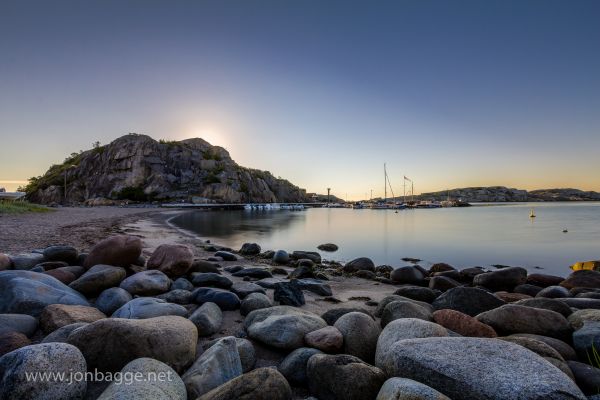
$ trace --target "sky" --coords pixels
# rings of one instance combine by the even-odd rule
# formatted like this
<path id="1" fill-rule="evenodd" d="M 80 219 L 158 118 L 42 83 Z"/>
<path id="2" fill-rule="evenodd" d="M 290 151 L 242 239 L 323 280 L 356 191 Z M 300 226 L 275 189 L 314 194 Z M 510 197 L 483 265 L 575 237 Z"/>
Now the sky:
<path id="1" fill-rule="evenodd" d="M 128 132 L 144 133 L 158 139 L 178 140 L 197 136 L 226 148 L 240 165 L 267 170 L 313 192 L 325 193 L 328 186 L 337 197 L 354 199 L 383 195 L 383 165 L 385 161 L 394 192 L 400 193 L 404 175 L 414 180 L 415 193 L 458 187 L 500 185 L 528 189 L 568 187 L 600 191 L 600 2 L 593 0 L 505 0 L 469 1 L 235 0 L 195 1 L 111 0 L 65 1 L 0 0 L 0 185 L 12 190 L 30 177 L 43 174 L 51 164 L 61 162 L 72 152 L 90 148 L 95 140 L 105 144 Z"/>

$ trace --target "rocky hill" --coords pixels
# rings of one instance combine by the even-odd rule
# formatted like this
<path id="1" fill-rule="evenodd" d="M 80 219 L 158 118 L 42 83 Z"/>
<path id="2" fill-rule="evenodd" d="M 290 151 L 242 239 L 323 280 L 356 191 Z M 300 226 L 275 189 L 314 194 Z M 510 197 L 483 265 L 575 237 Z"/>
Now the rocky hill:
<path id="1" fill-rule="evenodd" d="M 490 187 L 474 187 L 454 189 L 447 191 L 434 192 L 421 194 L 418 198 L 424 200 L 435 200 L 439 201 L 447 199 L 449 197 L 454 200 L 460 199 L 466 202 L 499 202 L 550 201 L 600 201 L 600 193 L 591 191 L 583 191 L 576 189 L 545 189 L 529 191 L 499 186 L 492 186 Z"/>
<path id="2" fill-rule="evenodd" d="M 152 201 L 179 200 L 201 202 L 235 203 L 246 202 L 304 202 L 309 201 L 305 191 L 286 180 L 274 177 L 270 172 L 242 167 L 235 163 L 224 148 L 212 145 L 200 138 L 189 139 L 181 141 L 157 141 L 146 135 L 128 134 L 104 146 L 97 145 L 91 150 L 73 154 L 62 164 L 54 165 L 41 177 L 32 178 L 25 189 L 30 201 L 44 204 L 62 203 L 64 198 L 64 180 L 66 175 L 68 202 L 84 202 L 102 204 L 111 199 L 125 199 L 137 201 Z"/>

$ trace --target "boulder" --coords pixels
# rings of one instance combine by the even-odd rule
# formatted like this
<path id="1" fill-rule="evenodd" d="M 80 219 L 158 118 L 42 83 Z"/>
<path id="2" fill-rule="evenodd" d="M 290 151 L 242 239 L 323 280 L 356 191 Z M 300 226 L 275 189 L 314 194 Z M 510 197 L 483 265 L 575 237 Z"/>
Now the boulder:
<path id="1" fill-rule="evenodd" d="M 2 330 L 0 333 L 0 357 L 6 354 L 15 350 L 31 344 L 31 342 L 28 337 L 23 334 L 19 332 L 14 331 Z"/>
<path id="2" fill-rule="evenodd" d="M 216 287 L 225 289 L 229 289 L 234 283 L 228 278 L 220 274 L 212 272 L 208 272 L 206 273 L 194 273 L 193 275 L 192 282 L 194 286 L 207 287 Z"/>
<path id="3" fill-rule="evenodd" d="M 450 265 L 445 263 L 435 263 L 430 267 L 429 271 L 428 271 L 430 275 L 441 272 L 456 271 L 456 269 Z"/>
<path id="4" fill-rule="evenodd" d="M 283 282 L 275 284 L 274 297 L 274 301 L 280 302 L 280 305 L 285 305 L 297 307 L 301 306 L 305 304 L 305 299 L 302 291 L 299 285 L 295 280 L 290 282 Z"/>
<path id="5" fill-rule="evenodd" d="M 389 349 L 398 341 L 410 339 L 433 337 L 444 337 L 448 336 L 448 331 L 443 327 L 435 323 L 418 319 L 410 318 L 405 318 L 393 321 L 386 326 L 381 333 L 377 341 L 375 359 L 375 365 L 382 365 L 386 364 L 385 358 L 389 356 Z"/>
<path id="6" fill-rule="evenodd" d="M 304 336 L 308 333 L 327 326 L 326 322 L 316 314 L 293 307 L 287 306 L 275 306 L 273 307 L 256 310 L 248 314 L 244 322 L 244 326 L 247 331 L 250 338 L 257 340 L 265 344 L 279 349 L 288 350 L 292 350 L 304 346 Z"/>
<path id="7" fill-rule="evenodd" d="M 2 399 L 54 400 L 73 399 L 82 399 L 86 392 L 87 385 L 85 380 L 76 380 L 70 381 L 69 377 L 73 374 L 83 376 L 87 371 L 86 362 L 81 352 L 74 346 L 63 343 L 45 343 L 22 347 L 0 357 L 0 386 Z M 30 375 L 42 373 L 55 374 L 64 374 L 66 379 L 32 379 Z"/>
<path id="8" fill-rule="evenodd" d="M 192 273 L 196 272 L 201 273 L 215 273 L 220 274 L 219 268 L 219 264 L 212 262 L 204 260 L 194 260 L 191 266 L 187 273 Z"/>
<path id="9" fill-rule="evenodd" d="M 76 329 L 88 325 L 88 322 L 79 322 L 63 326 L 55 330 L 44 338 L 41 343 L 49 343 L 56 342 L 67 343 L 68 336 Z"/>
<path id="10" fill-rule="evenodd" d="M 312 260 L 315 264 L 320 264 L 322 260 L 320 254 L 316 252 L 308 251 L 294 251 L 291 256 L 292 258 L 297 260 L 304 259 L 308 259 Z"/>
<path id="11" fill-rule="evenodd" d="M 558 301 L 562 302 L 568 306 L 573 308 L 580 309 L 600 309 L 600 299 L 588 298 L 559 298 Z"/>
<path id="12" fill-rule="evenodd" d="M 33 268 L 40 263 L 44 262 L 44 255 L 37 253 L 30 253 L 26 254 L 20 254 L 15 256 L 11 256 L 10 258 L 12 262 L 12 268 L 16 270 L 29 270 Z"/>
<path id="13" fill-rule="evenodd" d="M 529 333 L 552 337 L 559 339 L 567 339 L 571 334 L 571 328 L 566 318 L 557 312 L 518 305 L 508 304 L 493 310 L 488 311 L 480 314 L 476 317 L 479 321 L 492 327 L 498 334 Z"/>
<path id="14" fill-rule="evenodd" d="M 242 369 L 241 362 L 234 337 L 225 337 L 206 350 L 182 376 L 183 381 L 187 389 L 188 398 L 192 399 L 196 399 L 204 394 L 236 377 L 242 375 Z"/>
<path id="15" fill-rule="evenodd" d="M 574 375 L 575 381 L 584 394 L 590 395 L 600 394 L 600 369 L 597 368 L 590 365 L 575 361 L 568 361 L 568 365 Z"/>
<path id="16" fill-rule="evenodd" d="M 124 267 L 128 267 L 132 264 L 135 264 L 142 252 L 142 242 L 140 238 L 134 236 L 124 235 L 116 235 L 107 238 L 96 244 L 86 256 L 83 265 L 87 270 L 96 265 L 101 264 Z"/>
<path id="17" fill-rule="evenodd" d="M 377 340 L 381 331 L 377 323 L 370 317 L 365 314 L 358 312 L 351 312 L 342 316 L 335 322 L 334 327 L 338 329 L 341 333 L 343 337 L 343 352 L 357 357 L 368 363 L 372 363 L 374 358 L 377 344 Z"/>
<path id="18" fill-rule="evenodd" d="M 272 261 L 277 264 L 286 264 L 289 262 L 290 258 L 288 253 L 284 250 L 279 250 L 275 252 L 273 256 Z"/>
<path id="19" fill-rule="evenodd" d="M 25 336 L 30 337 L 34 334 L 38 326 L 38 320 L 30 315 L 24 314 L 0 314 L 0 333 L 5 332 L 18 332 L 25 335 Z"/>
<path id="20" fill-rule="evenodd" d="M 191 304 L 193 300 L 192 292 L 187 290 L 179 289 L 172 290 L 169 291 L 169 292 L 156 296 L 156 298 L 164 300 L 170 303 L 172 303 L 184 305 Z"/>
<path id="21" fill-rule="evenodd" d="M 156 400 L 187 400 L 186 387 L 182 380 L 172 368 L 162 362 L 149 358 L 139 358 L 128 363 L 121 371 L 121 375 L 125 377 L 132 376 L 136 376 L 141 379 L 133 379 L 124 383 L 119 384 L 113 381 L 104 391 L 97 400 L 112 400 L 116 399 L 123 400 L 151 399 Z M 160 377 L 164 377 L 161 381 Z"/>
<path id="22" fill-rule="evenodd" d="M 227 337 L 235 339 L 237 349 L 240 359 L 242 367 L 242 371 L 245 373 L 253 369 L 256 361 L 256 356 L 254 347 L 252 343 L 247 339 L 230 336 Z M 205 343 L 204 350 L 206 351 L 215 344 L 219 342 L 224 337 L 220 337 Z"/>
<path id="23" fill-rule="evenodd" d="M 461 283 L 449 277 L 445 276 L 435 276 L 429 279 L 429 288 L 434 290 L 438 290 L 443 292 L 456 287 L 461 286 Z"/>
<path id="24" fill-rule="evenodd" d="M 339 248 L 336 244 L 330 243 L 325 243 L 318 246 L 316 247 L 320 250 L 328 252 L 334 252 L 338 250 Z"/>
<path id="25" fill-rule="evenodd" d="M 288 354 L 281 362 L 277 368 L 280 373 L 286 378 L 289 383 L 295 386 L 305 386 L 307 383 L 307 365 L 308 361 L 313 355 L 322 353 L 319 349 L 302 347 L 295 350 Z"/>
<path id="26" fill-rule="evenodd" d="M 17 270 L 9 270 L 5 271 L 0 271 L 0 313 L 11 313 L 28 314 L 37 317 L 48 304 L 90 305 L 86 299 L 78 292 L 72 289 L 50 276 L 43 274 L 34 272 Z"/>
<path id="27" fill-rule="evenodd" d="M 244 243 L 241 248 L 239 252 L 240 254 L 245 255 L 256 255 L 260 254 L 261 250 L 261 247 L 256 243 Z"/>
<path id="28" fill-rule="evenodd" d="M 445 292 L 434 301 L 432 305 L 436 310 L 447 309 L 452 309 L 471 316 L 475 316 L 483 312 L 502 306 L 506 303 L 496 296 L 482 289 L 467 287 L 456 287 Z"/>
<path id="29" fill-rule="evenodd" d="M 244 299 L 247 296 L 253 293 L 259 293 L 266 294 L 265 289 L 258 285 L 254 283 L 250 282 L 235 282 L 230 289 L 230 291 L 236 294 L 240 299 Z"/>
<path id="30" fill-rule="evenodd" d="M 539 286 L 529 284 L 525 283 L 527 284 L 522 284 L 515 287 L 514 289 L 514 293 L 526 294 L 532 297 L 535 297 L 543 288 Z"/>
<path id="31" fill-rule="evenodd" d="M 432 312 L 434 310 L 431 304 L 396 295 L 391 295 L 383 298 L 382 300 L 378 302 L 377 307 L 374 314 L 377 317 L 382 317 L 384 311 L 386 306 L 391 303 L 395 301 L 406 301 L 420 306 Z"/>
<path id="32" fill-rule="evenodd" d="M 226 311 L 237 310 L 240 306 L 240 301 L 237 295 L 226 290 L 214 288 L 198 288 L 192 294 L 194 302 L 201 305 L 208 302 L 215 303 L 221 310 Z"/>
<path id="33" fill-rule="evenodd" d="M 472 337 L 484 337 L 493 338 L 498 336 L 492 327 L 479 321 L 475 318 L 455 310 L 445 309 L 436 311 L 433 314 L 433 318 L 435 322 L 444 327 L 463 336 Z"/>
<path id="34" fill-rule="evenodd" d="M 2 271 L 10 269 L 13 267 L 12 261 L 9 256 L 3 253 L 0 253 L 0 271 Z"/>
<path id="35" fill-rule="evenodd" d="M 153 318 L 163 316 L 176 316 L 187 317 L 188 313 L 187 309 L 179 304 L 169 303 L 161 299 L 149 297 L 137 297 L 128 302 L 114 312 L 111 316 L 113 318 L 136 319 L 142 319 Z"/>
<path id="36" fill-rule="evenodd" d="M 194 290 L 194 286 L 188 279 L 184 278 L 178 278 L 173 282 L 171 286 L 171 290 L 183 290 L 190 291 L 190 292 Z"/>
<path id="37" fill-rule="evenodd" d="M 42 253 L 46 261 L 54 262 L 55 261 L 64 262 L 70 265 L 75 265 L 77 261 L 78 257 L 78 250 L 71 246 L 59 245 L 51 246 L 44 249 Z"/>
<path id="38" fill-rule="evenodd" d="M 193 253 L 187 246 L 179 244 L 163 244 L 158 246 L 146 263 L 149 270 L 158 270 L 170 277 L 179 277 L 187 273 L 191 267 L 194 260 Z"/>
<path id="39" fill-rule="evenodd" d="M 105 290 L 99 295 L 95 302 L 95 307 L 99 309 L 102 312 L 107 315 L 111 315 L 118 309 L 128 302 L 132 300 L 131 294 L 127 291 L 119 287 L 114 287 Z"/>
<path id="40" fill-rule="evenodd" d="M 592 309 L 585 309 L 579 310 L 574 312 L 567 317 L 570 324 L 574 330 L 580 329 L 583 325 L 585 321 L 596 321 L 600 322 L 600 310 Z"/>
<path id="41" fill-rule="evenodd" d="M 474 277 L 473 284 L 475 286 L 482 286 L 494 291 L 507 291 L 512 292 L 515 287 L 526 282 L 527 278 L 527 270 L 520 267 L 509 267 L 481 274 Z"/>
<path id="42" fill-rule="evenodd" d="M 460 276 L 460 280 L 464 282 L 471 283 L 473 282 L 474 278 L 478 275 L 487 272 L 481 267 L 469 267 L 471 268 L 466 268 L 459 271 Z"/>
<path id="43" fill-rule="evenodd" d="M 43 331 L 47 334 L 52 332 L 61 327 L 75 323 L 82 322 L 93 322 L 107 317 L 106 315 L 94 307 L 75 305 L 52 304 L 45 307 L 40 316 L 40 324 Z"/>
<path id="44" fill-rule="evenodd" d="M 565 362 L 564 358 L 554 348 L 547 344 L 534 338 L 528 337 L 516 336 L 512 335 L 510 336 L 497 338 L 500 340 L 502 340 L 517 344 L 532 351 L 537 354 L 544 358 L 552 358 L 563 363 Z"/>
<path id="45" fill-rule="evenodd" d="M 139 272 L 127 278 L 121 282 L 120 287 L 126 290 L 131 294 L 135 296 L 151 296 L 167 292 L 170 288 L 171 284 L 171 280 L 162 272 L 157 270 L 148 270 L 146 271 Z"/>
<path id="46" fill-rule="evenodd" d="M 544 288 L 550 286 L 559 285 L 564 279 L 563 277 L 551 275 L 543 274 L 539 274 L 533 273 L 535 274 L 529 274 L 525 283 L 529 284 Z"/>
<path id="47" fill-rule="evenodd" d="M 189 318 L 197 327 L 199 336 L 210 336 L 218 332 L 221 327 L 223 320 L 222 310 L 214 303 L 208 302 L 201 305 Z"/>
<path id="48" fill-rule="evenodd" d="M 340 331 L 334 326 L 328 326 L 312 332 L 310 332 L 305 335 L 304 340 L 307 346 L 320 350 L 327 353 L 335 353 L 341 351 L 344 344 L 344 337 Z"/>
<path id="49" fill-rule="evenodd" d="M 185 318 L 177 316 L 165 316 L 146 319 L 130 319 L 110 318 L 102 319 L 75 330 L 69 335 L 67 341 L 80 349 L 85 357 L 89 369 L 96 368 L 101 371 L 119 371 L 129 362 L 141 357 L 149 357 L 165 363 L 174 369 L 179 373 L 194 361 L 198 337 L 196 326 L 190 321 Z"/>
<path id="50" fill-rule="evenodd" d="M 394 301 L 388 304 L 387 304 L 383 311 L 381 318 L 381 326 L 384 327 L 393 320 L 404 318 L 415 318 L 429 321 L 433 320 L 431 311 L 428 309 L 410 301 Z"/>
<path id="51" fill-rule="evenodd" d="M 595 271 L 591 270 L 580 270 L 572 273 L 564 280 L 560 282 L 560 286 L 570 289 L 577 287 L 594 288 L 600 288 L 600 272 Z"/>
<path id="52" fill-rule="evenodd" d="M 253 293 L 245 297 L 241 302 L 240 311 L 240 315 L 245 316 L 252 311 L 259 309 L 271 307 L 272 303 L 268 296 L 262 293 Z"/>
<path id="53" fill-rule="evenodd" d="M 545 336 L 532 334 L 512 334 L 514 335 L 507 336 L 507 338 L 516 337 L 528 338 L 533 339 L 546 344 L 551 347 L 559 353 L 564 360 L 578 360 L 574 349 L 569 345 L 561 340 Z"/>
<path id="54" fill-rule="evenodd" d="M 69 270 L 71 267 L 63 267 L 59 268 L 46 271 L 42 272 L 47 275 L 51 276 L 55 278 L 65 285 L 69 285 L 77 279 L 77 276 L 73 272 Z M 82 266 L 81 269 L 85 270 Z M 70 268 L 66 270 L 65 268 Z"/>
<path id="55" fill-rule="evenodd" d="M 376 400 L 452 400 L 434 389 L 419 382 L 410 379 L 394 377 L 385 381 L 378 394 Z"/>
<path id="56" fill-rule="evenodd" d="M 525 294 L 517 293 L 511 293 L 504 291 L 500 291 L 494 293 L 496 296 L 507 303 L 513 303 L 522 300 L 531 298 L 531 296 Z"/>
<path id="57" fill-rule="evenodd" d="M 195 400 L 229 400 L 233 399 L 240 400 L 292 400 L 292 391 L 286 379 L 276 370 L 272 368 L 259 368 L 235 378 L 216 388 Z"/>
<path id="58" fill-rule="evenodd" d="M 288 274 L 288 279 L 315 278 L 313 267 L 314 264 L 310 260 L 306 260 L 306 261 L 310 262 L 311 265 L 306 265 L 307 263 L 302 264 L 304 265 L 298 265 L 293 271 Z M 304 261 L 305 260 L 300 260 L 300 261 Z"/>
<path id="59" fill-rule="evenodd" d="M 520 300 L 512 304 L 523 306 L 531 307 L 541 309 L 549 310 L 557 312 L 566 317 L 572 314 L 573 312 L 569 306 L 562 302 L 554 299 L 540 298 L 533 298 L 527 299 Z"/>
<path id="60" fill-rule="evenodd" d="M 333 293 L 331 287 L 327 284 L 323 282 L 318 279 L 312 279 L 307 278 L 303 279 L 299 279 L 295 280 L 296 284 L 300 287 L 301 290 L 307 290 L 316 294 L 320 296 L 332 296 Z"/>
<path id="61" fill-rule="evenodd" d="M 328 310 L 320 316 L 321 318 L 326 321 L 328 325 L 334 325 L 337 320 L 342 316 L 348 313 L 353 312 L 359 312 L 363 313 L 367 315 L 373 319 L 375 319 L 373 315 L 370 311 L 363 308 L 351 307 L 346 308 L 333 308 Z"/>
<path id="62" fill-rule="evenodd" d="M 237 261 L 238 259 L 238 257 L 234 254 L 230 252 L 222 250 L 215 252 L 214 256 L 222 258 L 225 261 Z"/>
<path id="63" fill-rule="evenodd" d="M 417 268 L 413 266 L 404 266 L 406 267 L 395 268 L 390 274 L 390 279 L 394 282 L 400 284 L 422 284 L 424 281 L 424 274 Z"/>
<path id="64" fill-rule="evenodd" d="M 236 272 L 232 273 L 233 276 L 238 277 L 248 277 L 258 279 L 269 278 L 273 277 L 271 273 L 267 270 L 263 268 L 255 267 L 249 268 L 243 268 Z"/>
<path id="65" fill-rule="evenodd" d="M 415 380 L 433 388 L 451 398 L 484 399 L 575 399 L 584 400 L 585 397 L 570 378 L 550 363 L 536 354 L 518 345 L 491 338 L 442 337 L 435 338 L 410 339 L 398 341 L 388 349 L 389 354 L 385 359 L 383 364 L 375 364 L 385 371 L 388 376 L 396 376 Z"/>
<path id="66" fill-rule="evenodd" d="M 361 257 L 352 260 L 344 265 L 343 271 L 349 273 L 354 273 L 361 270 L 365 270 L 375 272 L 375 265 L 373 261 L 369 258 L 365 257 Z"/>
<path id="67" fill-rule="evenodd" d="M 536 297 L 547 298 L 565 298 L 571 296 L 569 290 L 562 286 L 548 286 L 537 293 Z"/>
<path id="68" fill-rule="evenodd" d="M 126 272 L 124 268 L 111 266 L 109 265 L 98 264 L 90 268 L 90 269 L 69 285 L 73 289 L 87 296 L 93 296 L 97 295 L 104 290 L 109 288 L 118 286 L 126 277 Z"/>
<path id="69" fill-rule="evenodd" d="M 280 278 L 265 278 L 257 281 L 255 283 L 260 286 L 267 289 L 274 289 L 276 284 L 283 282 L 287 282 L 288 281 Z"/>
<path id="70" fill-rule="evenodd" d="M 572 338 L 574 348 L 580 360 L 594 362 L 598 365 L 599 360 L 598 351 L 600 348 L 600 322 L 587 320 L 583 322 L 583 326 L 574 332 Z"/>
<path id="71" fill-rule="evenodd" d="M 307 374 L 310 393 L 320 400 L 362 400 L 375 398 L 386 378 L 384 373 L 380 369 L 366 363 L 356 357 L 349 355 L 337 355 L 315 354 L 309 360 L 307 366 Z"/>

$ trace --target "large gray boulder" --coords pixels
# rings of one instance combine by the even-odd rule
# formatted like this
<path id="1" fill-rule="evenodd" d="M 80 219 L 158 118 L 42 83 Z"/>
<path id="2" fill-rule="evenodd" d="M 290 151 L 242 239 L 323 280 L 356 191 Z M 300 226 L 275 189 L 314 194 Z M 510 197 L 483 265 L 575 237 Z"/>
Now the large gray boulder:
<path id="1" fill-rule="evenodd" d="M 69 284 L 69 287 L 87 296 L 94 296 L 109 288 L 117 286 L 126 278 L 126 272 L 124 268 L 100 264 L 92 267 L 77 279 Z"/>
<path id="2" fill-rule="evenodd" d="M 147 268 L 151 270 L 154 269 L 158 270 L 173 278 L 181 276 L 188 272 L 191 267 L 194 260 L 193 252 L 189 248 L 188 246 L 180 244 L 163 244 L 158 246 L 147 262 Z"/>
<path id="3" fill-rule="evenodd" d="M 567 319 L 574 311 L 566 304 L 556 299 L 544 298 L 531 298 L 527 299 L 523 299 L 511 304 L 517 305 L 549 310 L 557 312 L 561 314 Z"/>
<path id="4" fill-rule="evenodd" d="M 162 316 L 174 315 L 183 317 L 187 317 L 188 313 L 187 309 L 179 304 L 169 303 L 161 299 L 149 297 L 138 297 L 128 302 L 114 312 L 111 317 L 114 318 L 141 319 L 152 318 Z"/>
<path id="5" fill-rule="evenodd" d="M 353 273 L 358 271 L 365 270 L 375 272 L 375 265 L 373 261 L 369 258 L 365 257 L 361 257 L 352 260 L 344 265 L 343 270 L 348 273 Z"/>
<path id="6" fill-rule="evenodd" d="M 169 289 L 172 281 L 163 273 L 157 270 L 148 270 L 146 271 L 139 272 L 127 278 L 121 282 L 120 287 L 127 291 L 134 296 L 151 296 L 167 292 Z"/>
<path id="7" fill-rule="evenodd" d="M 268 308 L 253 311 L 247 315 L 244 324 L 250 338 L 257 340 L 267 345 L 284 350 L 292 350 L 304 346 L 304 336 L 308 333 L 327 326 L 327 323 L 319 316 L 310 312 L 289 306 L 275 306 Z"/>
<path id="8" fill-rule="evenodd" d="M 432 338 L 410 339 L 397 341 L 389 350 L 390 355 L 384 358 L 384 362 L 376 365 L 384 370 L 387 375 L 413 379 L 433 388 L 451 398 L 465 398 L 477 400 L 536 399 L 575 399 L 582 400 L 587 399 L 572 380 L 559 369 L 533 352 L 515 344 L 495 339 L 485 338 L 448 337 L 444 338 Z"/>
<path id="9" fill-rule="evenodd" d="M 207 287 L 216 287 L 225 289 L 229 289 L 234 283 L 228 278 L 224 276 L 219 273 L 211 272 L 207 272 L 205 273 L 194 273 L 193 275 L 192 282 L 194 286 Z"/>
<path id="10" fill-rule="evenodd" d="M 182 377 L 187 389 L 189 399 L 195 399 L 217 387 L 238 376 L 242 375 L 242 367 L 241 362 L 234 337 L 225 337 L 212 346 L 203 353 L 185 373 Z"/>
<path id="11" fill-rule="evenodd" d="M 75 330 L 69 335 L 67 341 L 80 349 L 84 355 L 90 369 L 96 368 L 102 371 L 119 372 L 127 363 L 138 358 L 147 357 L 164 362 L 175 370 L 180 372 L 192 363 L 195 356 L 198 337 L 197 330 L 194 324 L 185 318 L 177 316 L 166 316 L 146 319 L 132 319 L 110 318 L 97 321 Z"/>
<path id="12" fill-rule="evenodd" d="M 505 302 L 493 294 L 479 288 L 463 287 L 456 287 L 445 292 L 433 301 L 432 305 L 436 310 L 447 309 L 455 310 L 471 316 L 475 316 L 483 312 L 502 306 Z"/>
<path id="13" fill-rule="evenodd" d="M 0 399 L 56 400 L 71 399 L 82 399 L 86 392 L 87 385 L 85 380 L 78 380 L 68 381 L 72 373 L 82 376 L 87 372 L 86 361 L 81 352 L 75 347 L 69 344 L 61 343 L 45 343 L 22 347 L 0 357 Z M 56 374 L 65 374 L 65 380 L 43 379 L 41 373 Z M 30 375 L 38 375 L 35 379 Z"/>
<path id="14" fill-rule="evenodd" d="M 409 339 L 436 337 L 444 337 L 448 336 L 448 331 L 443 327 L 435 323 L 415 318 L 404 318 L 390 322 L 383 330 L 377 340 L 375 358 L 375 365 L 385 365 L 385 359 L 389 354 L 389 350 L 397 341 Z"/>
<path id="15" fill-rule="evenodd" d="M 59 304 L 80 305 L 89 306 L 88 302 L 83 295 L 65 285 L 53 277 L 45 274 L 28 271 L 18 270 L 10 270 L 6 271 L 0 271 L 0 313 L 9 313 L 26 314 L 37 317 L 46 306 L 52 304 Z"/>
<path id="16" fill-rule="evenodd" d="M 525 283 L 527 279 L 527 270 L 521 267 L 509 267 L 490 272 L 479 274 L 474 277 L 473 284 L 475 286 L 482 286 L 494 291 L 507 291 L 512 292 L 515 287 Z"/>
<path id="17" fill-rule="evenodd" d="M 573 342 L 573 346 L 580 360 L 589 361 L 598 359 L 598 354 L 600 347 L 600 322 L 587 320 L 583 322 L 583 326 L 574 332 L 572 338 Z"/>
<path id="18" fill-rule="evenodd" d="M 310 393 L 320 400 L 362 400 L 375 398 L 385 380 L 385 374 L 380 369 L 366 363 L 356 357 L 349 355 L 337 355 L 315 354 L 309 360 L 307 366 L 307 374 Z"/>
<path id="19" fill-rule="evenodd" d="M 243 372 L 246 373 L 253 369 L 256 362 L 256 353 L 252 342 L 247 339 L 228 336 L 235 339 L 237 348 L 241 363 Z M 204 348 L 205 351 L 224 338 L 220 337 L 205 343 Z"/>
<path id="20" fill-rule="evenodd" d="M 120 384 L 113 382 L 105 389 L 97 400 L 136 400 L 141 399 L 164 400 L 187 400 L 186 388 L 182 380 L 172 368 L 162 362 L 149 358 L 139 358 L 128 363 L 121 371 L 122 376 L 137 376 L 141 379 L 132 379 Z M 161 381 L 156 377 L 165 377 Z"/>
<path id="21" fill-rule="evenodd" d="M 393 301 L 386 305 L 381 316 L 381 326 L 384 327 L 393 320 L 404 318 L 416 318 L 428 321 L 432 321 L 433 319 L 432 312 L 428 309 L 411 301 Z"/>
<path id="22" fill-rule="evenodd" d="M 451 399 L 432 388 L 414 380 L 403 378 L 394 377 L 385 381 L 378 394 L 376 400 L 451 400 Z"/>
<path id="23" fill-rule="evenodd" d="M 12 331 L 21 333 L 30 338 L 35 332 L 38 326 L 38 320 L 30 315 L 24 314 L 0 314 L 0 333 Z"/>
<path id="24" fill-rule="evenodd" d="M 378 338 L 381 330 L 377 322 L 367 315 L 360 312 L 351 312 L 342 316 L 335 322 L 334 327 L 338 329 L 341 333 L 343 337 L 343 353 L 355 356 L 368 363 L 372 363 L 374 358 Z"/>
<path id="25" fill-rule="evenodd" d="M 571 334 L 571 328 L 566 318 L 562 315 L 553 311 L 511 304 L 507 304 L 499 308 L 482 313 L 476 317 L 479 321 L 492 327 L 497 332 L 502 335 L 507 335 L 517 333 L 529 333 L 552 337 L 560 339 L 568 339 Z"/>
<path id="26" fill-rule="evenodd" d="M 292 391 L 286 379 L 275 368 L 258 368 L 252 371 L 235 378 L 214 389 L 195 400 L 292 400 Z"/>
<path id="27" fill-rule="evenodd" d="M 259 309 L 272 307 L 272 303 L 270 299 L 266 294 L 260 293 L 253 293 L 245 297 L 241 302 L 240 311 L 241 315 L 245 316 L 252 311 Z"/>

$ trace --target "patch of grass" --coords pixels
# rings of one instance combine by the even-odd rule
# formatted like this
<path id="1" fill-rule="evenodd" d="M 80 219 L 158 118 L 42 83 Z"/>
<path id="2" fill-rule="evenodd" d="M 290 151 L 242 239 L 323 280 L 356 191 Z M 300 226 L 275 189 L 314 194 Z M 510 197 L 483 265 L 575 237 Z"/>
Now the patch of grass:
<path id="1" fill-rule="evenodd" d="M 40 213 L 52 211 L 51 209 L 44 206 L 39 205 L 21 201 L 0 201 L 0 214 L 19 214 L 31 212 Z"/>

